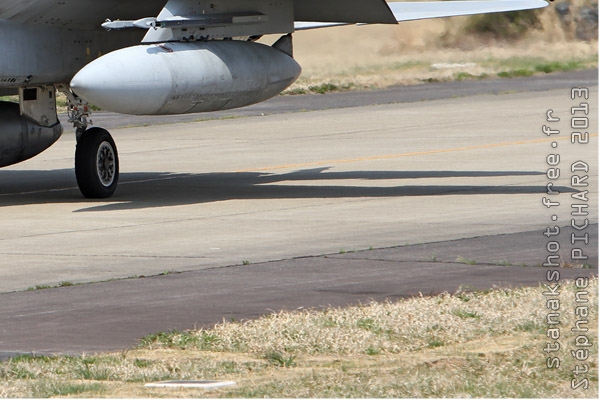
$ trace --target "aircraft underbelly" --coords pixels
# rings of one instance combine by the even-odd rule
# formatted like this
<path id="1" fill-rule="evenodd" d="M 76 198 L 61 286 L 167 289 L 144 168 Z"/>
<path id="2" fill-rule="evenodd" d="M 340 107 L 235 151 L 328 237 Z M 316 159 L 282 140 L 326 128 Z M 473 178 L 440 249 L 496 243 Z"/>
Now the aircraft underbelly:
<path id="1" fill-rule="evenodd" d="M 12 23 L 4 20 L 0 20 L 0 49 L 2 56 L 0 60 L 0 90 L 19 87 L 64 82 L 69 82 L 73 75 L 85 65 L 102 55 L 125 45 L 138 43 L 144 33 L 136 31 L 108 32 L 102 31 L 74 31 L 52 28 L 43 29 L 37 26 Z"/>
<path id="2" fill-rule="evenodd" d="M 91 30 L 99 30 L 100 25 L 106 18 L 121 19 L 139 18 L 140 15 L 156 15 L 162 8 L 167 0 L 65 0 L 61 1 L 49 0 L 0 0 L 0 19 L 8 20 L 12 22 L 37 26 L 42 28 L 51 27 L 64 29 Z"/>
<path id="3" fill-rule="evenodd" d="M 366 23 L 382 23 L 395 24 L 396 20 L 394 16 L 391 12 L 385 0 L 294 0 L 294 12 L 296 21 L 340 22 L 351 23 L 357 22 Z"/>

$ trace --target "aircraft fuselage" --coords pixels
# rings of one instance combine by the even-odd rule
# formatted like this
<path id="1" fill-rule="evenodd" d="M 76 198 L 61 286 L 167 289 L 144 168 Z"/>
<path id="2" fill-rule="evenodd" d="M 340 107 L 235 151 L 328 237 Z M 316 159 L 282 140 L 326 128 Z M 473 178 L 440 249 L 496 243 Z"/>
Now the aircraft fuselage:
<path id="1" fill-rule="evenodd" d="M 144 33 L 136 30 L 126 31 L 82 30 L 63 29 L 50 27 L 46 28 L 36 25 L 18 24 L 8 21 L 0 20 L 0 87 L 0 91 L 7 93 L 16 93 L 16 88 L 24 86 L 33 86 L 60 83 L 68 83 L 77 71 L 90 62 L 102 55 L 119 48 L 139 43 Z"/>

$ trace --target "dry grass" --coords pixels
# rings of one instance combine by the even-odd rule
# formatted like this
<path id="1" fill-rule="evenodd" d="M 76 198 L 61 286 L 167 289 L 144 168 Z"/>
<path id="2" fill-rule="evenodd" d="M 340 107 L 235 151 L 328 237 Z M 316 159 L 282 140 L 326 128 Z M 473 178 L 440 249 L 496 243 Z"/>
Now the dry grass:
<path id="1" fill-rule="evenodd" d="M 577 41 L 574 34 L 576 23 L 564 27 L 559 20 L 553 5 L 539 11 L 540 26 L 529 30 L 517 40 L 500 40 L 483 35 L 465 34 L 465 28 L 473 17 L 462 17 L 404 22 L 394 26 L 373 25 L 369 26 L 350 26 L 298 32 L 294 35 L 295 57 L 303 68 L 303 72 L 299 80 L 289 89 L 287 93 L 317 92 L 309 88 L 318 88 L 327 83 L 346 89 L 380 88 L 395 85 L 417 84 L 425 82 L 464 79 L 495 78 L 501 72 L 526 71 L 541 73 L 535 67 L 560 62 L 558 70 L 581 69 L 597 67 L 598 51 L 598 41 Z M 591 0 L 573 0 L 572 12 L 585 4 Z M 264 42 L 273 42 L 272 37 Z"/>
<path id="2" fill-rule="evenodd" d="M 213 329 L 159 334 L 146 338 L 139 348 L 120 353 L 77 357 L 19 357 L 0 364 L 0 397 L 45 397 L 60 396 L 95 397 L 594 397 L 598 389 L 597 347 L 598 283 L 594 278 L 586 289 L 590 331 L 585 334 L 593 344 L 587 361 L 579 362 L 569 354 L 571 350 L 577 350 L 570 328 L 574 326 L 575 288 L 573 283 L 561 282 L 560 299 L 561 342 L 563 349 L 557 354 L 562 368 L 553 369 L 546 366 L 548 354 L 542 350 L 548 342 L 546 317 L 549 312 L 543 287 L 510 290 L 498 289 L 482 293 L 465 293 L 408 299 L 395 303 L 373 303 L 359 306 L 319 311 L 300 310 L 292 313 L 279 313 L 243 323 L 222 323 Z M 216 391 L 144 388 L 143 383 L 169 379 L 219 379 L 237 381 L 237 386 Z M 573 390 L 570 386 L 575 364 L 586 364 L 591 370 L 577 378 L 588 377 L 590 387 L 586 390 Z"/>
<path id="3" fill-rule="evenodd" d="M 286 354 L 357 355 L 386 353 L 390 354 L 455 344 L 473 339 L 499 335 L 512 331 L 514 327 L 540 320 L 544 310 L 539 303 L 525 303 L 521 301 L 522 292 L 498 290 L 484 295 L 465 294 L 458 296 L 446 295 L 411 299 L 398 303 L 373 303 L 366 306 L 327 310 L 319 313 L 308 311 L 274 314 L 242 324 L 221 324 L 208 331 L 201 330 L 190 335 L 186 332 L 169 338 L 168 344 L 186 348 L 192 346 L 212 351 L 227 352 L 243 352 L 259 354 L 276 351 Z M 161 346 L 165 343 L 159 337 L 156 342 L 147 344 L 151 348 L 156 345 Z M 534 329 L 541 328 L 539 323 Z"/>

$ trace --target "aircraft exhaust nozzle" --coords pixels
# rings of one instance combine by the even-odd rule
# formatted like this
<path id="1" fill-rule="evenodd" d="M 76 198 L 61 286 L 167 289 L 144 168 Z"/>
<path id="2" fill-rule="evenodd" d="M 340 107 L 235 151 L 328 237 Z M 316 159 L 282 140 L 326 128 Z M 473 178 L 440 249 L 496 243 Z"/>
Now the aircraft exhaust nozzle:
<path id="1" fill-rule="evenodd" d="M 81 69 L 72 79 L 71 88 L 78 96 L 103 109 L 125 114 L 142 115 L 155 115 L 178 114 L 213 111 L 242 107 L 263 101 L 276 95 L 293 83 L 302 70 L 295 60 L 283 51 L 262 44 L 242 41 L 208 41 L 210 42 L 170 43 L 154 45 L 140 45 L 115 51 L 101 57 Z"/>

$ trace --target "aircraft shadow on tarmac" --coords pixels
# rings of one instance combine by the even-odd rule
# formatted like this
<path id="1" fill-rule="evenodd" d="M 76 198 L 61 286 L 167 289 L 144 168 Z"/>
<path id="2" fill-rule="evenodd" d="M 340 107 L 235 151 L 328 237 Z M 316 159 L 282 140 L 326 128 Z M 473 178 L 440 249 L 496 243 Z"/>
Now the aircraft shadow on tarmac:
<path id="1" fill-rule="evenodd" d="M 91 205 L 99 201 L 90 201 L 90 206 L 76 211 L 103 211 L 162 207 L 240 199 L 350 198 L 367 197 L 399 197 L 414 196 L 516 194 L 541 194 L 547 192 L 544 185 L 511 185 L 451 184 L 457 178 L 473 178 L 523 176 L 537 177 L 545 173 L 536 171 L 367 171 L 327 172 L 329 168 L 314 168 L 280 174 L 259 172 L 232 172 L 197 174 L 157 173 L 122 173 L 119 188 L 108 204 Z M 57 203 L 79 203 L 83 201 L 76 186 L 71 169 L 49 171 L 0 171 L 0 206 Z M 448 179 L 448 185 L 410 185 L 411 180 L 428 178 Z M 387 185 L 383 186 L 344 184 L 347 180 L 368 181 L 386 181 Z M 554 187 L 562 192 L 573 192 L 569 187 Z M 397 185 L 389 185 L 392 180 L 398 180 Z M 324 180 L 332 185 L 323 185 Z M 293 184 L 301 180 L 303 184 Z M 311 185 L 311 180 L 317 184 Z"/>

